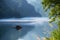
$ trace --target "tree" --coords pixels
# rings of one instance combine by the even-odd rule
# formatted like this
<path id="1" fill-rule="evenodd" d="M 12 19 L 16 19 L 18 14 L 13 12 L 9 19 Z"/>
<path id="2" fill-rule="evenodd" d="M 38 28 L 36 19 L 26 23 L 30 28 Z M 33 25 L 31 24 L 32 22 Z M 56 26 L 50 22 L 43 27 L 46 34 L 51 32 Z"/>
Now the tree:
<path id="1" fill-rule="evenodd" d="M 58 28 L 54 30 L 51 32 L 51 36 L 50 36 L 49 40 L 60 40 L 59 36 L 60 38 L 60 0 L 44 0 L 42 1 L 43 7 L 45 10 L 46 11 L 50 10 L 49 15 L 49 17 L 50 21 L 48 22 L 52 23 L 53 22 L 57 24 Z"/>

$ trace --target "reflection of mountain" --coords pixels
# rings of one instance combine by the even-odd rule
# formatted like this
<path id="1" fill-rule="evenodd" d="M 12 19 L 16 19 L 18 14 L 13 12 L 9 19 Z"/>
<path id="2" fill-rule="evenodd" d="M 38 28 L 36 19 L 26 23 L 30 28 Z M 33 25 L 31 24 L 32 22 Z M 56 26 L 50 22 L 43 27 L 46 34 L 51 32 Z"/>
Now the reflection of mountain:
<path id="1" fill-rule="evenodd" d="M 16 40 L 15 38 L 18 38 L 18 37 L 21 38 L 24 37 L 25 35 L 28 34 L 28 32 L 30 32 L 31 31 L 34 30 L 35 27 L 35 25 L 39 24 L 39 23 L 44 23 L 45 22 L 48 21 L 48 18 L 40 18 L 40 17 L 29 17 L 30 18 L 26 17 L 26 18 L 21 18 L 21 19 L 19 19 L 20 21 L 19 22 L 23 22 L 24 24 L 21 25 L 20 23 L 16 23 L 17 19 L 3 19 L 2 20 L 0 19 L 0 31 L 1 33 L 0 33 L 0 39 L 2 35 L 2 40 L 6 39 L 5 40 L 10 40 L 11 39 L 11 40 Z M 13 27 L 15 27 L 15 25 L 20 25 L 22 27 L 22 31 L 18 31 L 14 28 Z M 35 23 L 35 25 L 32 24 L 31 26 L 29 23 L 32 23 L 32 22 Z M 13 23 L 11 21 L 13 21 L 14 20 L 15 23 Z M 4 23 L 1 23 L 1 22 L 4 22 L 5 21 L 5 24 Z M 42 22 L 38 22 L 38 20 Z M 26 21 L 24 21 L 25 19 Z M 6 23 L 7 21 L 8 23 Z M 24 24 L 26 24 L 25 26 Z M 37 28 L 38 26 L 36 26 Z M 39 30 L 41 30 L 40 28 Z M 34 21 L 36 21 L 34 22 Z M 28 23 L 28 22 L 30 22 Z M 11 23 L 10 23 L 11 22 Z M 35 22 L 36 22 L 36 23 Z M 27 23 L 27 24 L 26 23 Z M 40 25 L 39 25 L 40 26 Z M 38 33 L 38 32 L 37 33 Z"/>
<path id="2" fill-rule="evenodd" d="M 15 17 L 19 17 L 17 18 L 22 17 L 37 17 L 35 16 L 39 17 L 42 16 L 38 13 L 37 13 L 32 5 L 28 4 L 26 0 L 22 0 L 21 4 L 22 3 L 21 7 L 18 7 L 21 5 L 17 5 L 19 4 L 10 0 L 4 0 L 6 1 L 2 0 L 0 2 L 1 3 L 0 6 L 1 6 L 0 11 L 1 9 L 0 14 L 0 18 L 6 18 Z M 18 1 L 19 0 L 17 0 L 17 1 Z"/>
<path id="3" fill-rule="evenodd" d="M 24 37 L 27 33 L 33 29 L 34 29 L 34 26 L 33 25 L 29 26 L 25 25 L 19 25 L 23 28 L 21 29 L 23 30 L 19 31 L 12 27 L 14 26 L 15 28 L 15 25 L 13 23 L 11 24 L 6 25 L 8 24 L 1 24 L 0 27 L 1 29 L 0 30 L 1 34 L 0 32 L 1 36 L 0 34 L 0 40 L 18 40 L 16 39 Z M 1 28 L 1 26 L 2 26 L 2 27 Z"/>
<path id="4" fill-rule="evenodd" d="M 24 24 L 21 25 L 20 23 L 10 23 L 8 22 L 8 23 L 6 23 L 7 21 L 6 20 L 8 20 L 8 19 L 6 19 L 4 20 L 4 19 L 2 21 L 6 21 L 5 24 L 0 22 L 0 31 L 1 33 L 0 33 L 0 37 L 2 40 L 17 40 L 18 38 L 21 38 L 25 40 L 34 40 L 35 38 L 33 39 L 33 37 L 35 37 L 35 36 L 32 36 L 32 39 L 31 36 L 29 36 L 31 34 L 31 35 L 39 35 L 40 37 L 44 37 L 45 36 L 49 37 L 49 34 L 53 29 L 56 28 L 55 24 L 53 24 L 54 26 L 53 28 L 48 25 L 48 18 L 38 18 L 38 17 L 35 17 L 35 18 L 33 17 L 22 18 L 18 20 L 22 20 L 22 22 L 24 22 Z M 16 25 L 20 25 L 22 27 L 22 30 L 21 31 L 18 31 L 15 29 Z M 32 23 L 33 21 L 36 20 L 36 22 L 35 25 L 30 25 L 31 24 L 23 25 L 26 24 L 26 22 L 28 21 L 28 22 L 31 22 Z M 10 21 L 12 20 L 13 21 L 13 19 L 9 19 Z M 26 22 L 24 21 L 23 20 L 27 20 Z M 17 19 L 14 19 L 16 21 Z M 31 19 L 32 21 L 30 21 Z M 39 20 L 39 19 L 41 19 Z M 37 33 L 35 34 L 35 33 Z M 29 21 L 28 21 L 29 20 Z"/>

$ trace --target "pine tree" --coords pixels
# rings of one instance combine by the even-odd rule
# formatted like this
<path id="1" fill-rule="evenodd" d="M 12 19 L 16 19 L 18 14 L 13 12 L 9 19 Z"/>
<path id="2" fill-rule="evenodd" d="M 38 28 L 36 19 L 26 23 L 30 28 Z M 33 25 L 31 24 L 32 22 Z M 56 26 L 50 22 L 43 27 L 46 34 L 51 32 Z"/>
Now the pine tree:
<path id="1" fill-rule="evenodd" d="M 60 40 L 60 0 L 44 0 L 42 1 L 43 7 L 45 9 L 45 11 L 47 11 L 50 10 L 50 12 L 49 12 L 49 19 L 51 20 L 49 22 L 52 23 L 53 22 L 57 24 L 58 27 L 57 29 L 55 29 L 51 32 L 51 35 L 50 38 L 48 38 L 49 40 Z M 47 39 L 47 38 L 46 39 Z"/>

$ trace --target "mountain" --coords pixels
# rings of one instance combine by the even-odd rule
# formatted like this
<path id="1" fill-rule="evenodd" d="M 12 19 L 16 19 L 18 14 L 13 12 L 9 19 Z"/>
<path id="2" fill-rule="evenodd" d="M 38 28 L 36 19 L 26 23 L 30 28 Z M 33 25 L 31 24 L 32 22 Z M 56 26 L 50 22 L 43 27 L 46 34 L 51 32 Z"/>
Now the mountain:
<path id="1" fill-rule="evenodd" d="M 41 15 L 37 12 L 36 12 L 34 8 L 31 4 L 27 4 L 29 3 L 25 0 L 21 0 L 19 3 L 19 0 L 14 0 L 16 1 L 12 0 L 1 0 L 0 3 L 0 18 L 15 18 L 28 17 L 41 17 Z"/>

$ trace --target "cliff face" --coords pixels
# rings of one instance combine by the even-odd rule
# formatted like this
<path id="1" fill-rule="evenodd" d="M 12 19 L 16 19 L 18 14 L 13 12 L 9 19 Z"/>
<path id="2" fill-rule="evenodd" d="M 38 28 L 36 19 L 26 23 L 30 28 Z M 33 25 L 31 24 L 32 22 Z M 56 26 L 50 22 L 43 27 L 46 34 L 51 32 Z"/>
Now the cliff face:
<path id="1" fill-rule="evenodd" d="M 1 0 L 0 3 L 1 3 L 0 6 L 0 18 L 13 18 L 11 17 L 15 18 L 28 17 L 41 17 L 41 15 L 35 11 L 34 7 L 32 5 L 28 4 L 26 0 L 20 0 L 22 1 L 17 0 L 13 1 L 15 0 Z"/>

